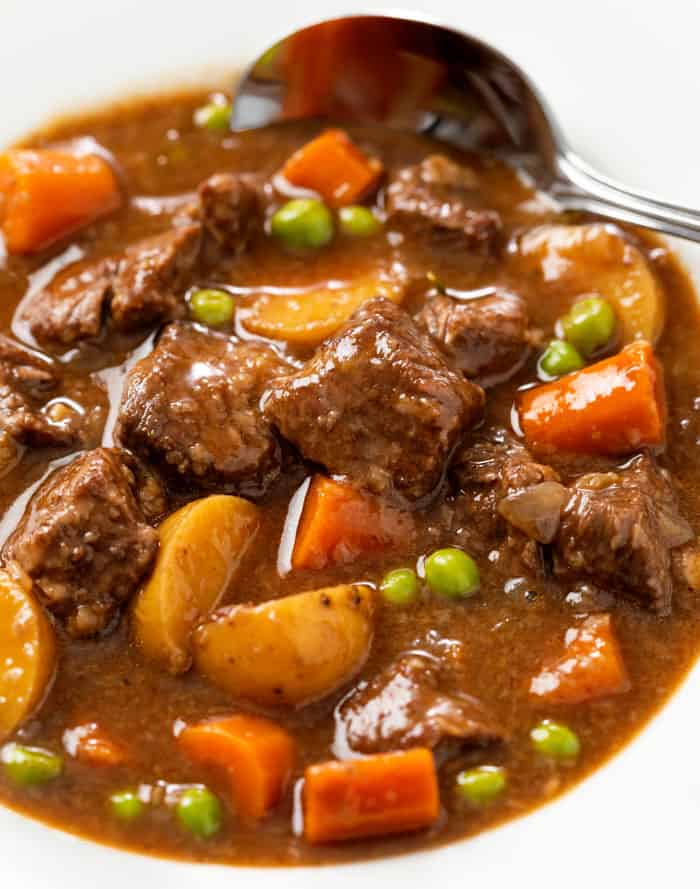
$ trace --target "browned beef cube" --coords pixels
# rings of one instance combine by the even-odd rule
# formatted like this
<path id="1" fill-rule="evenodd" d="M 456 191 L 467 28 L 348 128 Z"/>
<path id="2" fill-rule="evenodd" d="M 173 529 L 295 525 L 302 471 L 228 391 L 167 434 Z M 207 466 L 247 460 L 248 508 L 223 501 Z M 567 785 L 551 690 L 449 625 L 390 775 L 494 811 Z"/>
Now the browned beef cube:
<path id="1" fill-rule="evenodd" d="M 124 253 L 112 282 L 111 317 L 115 328 L 122 331 L 136 330 L 151 323 L 181 317 L 185 314 L 184 292 L 188 288 L 199 254 L 201 239 L 201 229 L 197 224 L 174 228 L 154 237 L 142 240 L 128 247 Z"/>
<path id="2" fill-rule="evenodd" d="M 146 499 L 139 501 L 137 478 L 133 470 L 133 458 L 121 450 L 100 448 L 80 455 L 71 463 L 52 474 L 33 496 L 17 528 L 5 545 L 3 554 L 6 559 L 16 561 L 33 580 L 35 588 L 43 604 L 66 623 L 67 632 L 74 637 L 90 636 L 107 628 L 122 604 L 128 600 L 150 567 L 158 549 L 158 533 L 146 523 L 145 506 L 163 505 L 162 498 L 154 497 L 151 482 Z"/>
<path id="3" fill-rule="evenodd" d="M 376 298 L 361 308 L 335 337 L 325 343 L 301 370 L 275 380 L 263 397 L 263 412 L 308 459 L 324 465 L 330 472 L 344 474 L 377 493 L 393 490 L 413 501 L 432 493 L 440 482 L 454 447 L 483 414 L 483 391 L 449 368 L 431 340 L 419 331 L 409 315 L 390 301 Z"/>
<path id="4" fill-rule="evenodd" d="M 125 332 L 134 331 L 153 323 L 181 317 L 185 314 L 184 294 L 191 282 L 199 256 L 201 241 L 201 227 L 195 223 L 174 228 L 155 236 L 141 240 L 128 247 L 121 256 L 73 264 L 57 276 L 51 283 L 24 302 L 21 313 L 38 342 L 52 345 L 67 346 L 98 337 L 109 315 L 115 329 Z"/>
<path id="5" fill-rule="evenodd" d="M 454 461 L 453 474 L 462 490 L 470 491 L 476 486 L 485 487 L 493 486 L 500 498 L 520 489 L 527 488 L 545 481 L 558 481 L 558 475 L 554 469 L 535 460 L 527 449 L 504 430 L 495 430 L 487 437 L 480 437 L 459 450 Z"/>
<path id="6" fill-rule="evenodd" d="M 270 347 L 257 343 L 243 343 L 226 336 L 205 331 L 184 322 L 177 322 L 166 327 L 153 352 L 134 367 L 127 377 L 116 433 L 119 442 L 155 465 L 176 481 L 197 488 L 235 491 L 253 496 L 262 493 L 280 472 L 280 447 L 276 436 L 258 408 L 261 393 L 270 380 L 289 368 Z"/>
<path id="7" fill-rule="evenodd" d="M 225 259 L 234 257 L 244 251 L 254 234 L 263 229 L 265 198 L 262 184 L 252 177 L 244 174 L 220 173 L 212 176 L 199 185 L 196 201 L 184 210 L 183 216 L 202 224 L 203 238 L 201 261 L 205 269 Z"/>
<path id="8" fill-rule="evenodd" d="M 642 455 L 620 471 L 589 474 L 580 478 L 573 487 L 563 514 L 555 552 L 555 568 L 558 574 L 590 578 L 604 589 L 627 594 L 660 614 L 670 612 L 673 590 L 670 550 L 687 542 L 693 536 L 691 529 L 679 513 L 676 497 L 669 479 L 649 455 Z"/>
<path id="9" fill-rule="evenodd" d="M 60 383 L 60 377 L 54 363 L 4 336 L 0 336 L 0 430 L 10 436 L 20 444 L 36 447 L 47 446 L 66 446 L 76 442 L 77 430 L 75 424 L 54 422 L 43 408 L 50 397 L 56 394 Z"/>
<path id="10" fill-rule="evenodd" d="M 480 437 L 459 450 L 455 457 L 452 474 L 461 491 L 455 501 L 455 521 L 463 544 L 468 550 L 484 555 L 488 552 L 498 552 L 500 562 L 511 565 L 516 573 L 525 565 L 537 570 L 540 562 L 539 543 L 550 543 L 558 531 L 563 507 L 567 498 L 567 492 L 554 468 L 537 462 L 526 448 L 503 430 L 498 430 L 485 437 Z"/>
<path id="11" fill-rule="evenodd" d="M 117 267 L 117 259 L 111 258 L 83 261 L 72 264 L 62 271 L 45 287 L 24 300 L 20 308 L 20 317 L 27 323 L 32 334 L 38 342 L 60 346 L 67 346 L 99 336 L 111 294 L 112 280 Z"/>
<path id="12" fill-rule="evenodd" d="M 127 332 L 139 329 L 153 323 L 183 316 L 185 312 L 184 293 L 189 285 L 198 259 L 201 240 L 201 228 L 191 223 L 139 241 L 127 248 L 121 256 L 73 264 L 61 273 L 46 287 L 24 302 L 21 313 L 27 320 L 32 334 L 41 343 L 67 346 L 99 336 L 108 312 L 116 329 Z"/>
<path id="13" fill-rule="evenodd" d="M 417 319 L 437 341 L 453 365 L 469 377 L 492 383 L 504 381 L 520 368 L 528 355 L 531 336 L 526 303 L 520 297 L 503 291 L 473 299 L 461 300 L 445 295 L 437 295 L 428 300 Z"/>
<path id="14" fill-rule="evenodd" d="M 403 168 L 392 179 L 386 188 L 385 205 L 390 220 L 427 232 L 441 242 L 454 243 L 468 250 L 490 252 L 498 242 L 502 222 L 498 213 L 483 206 L 479 191 L 478 177 L 471 169 L 461 166 L 440 155 L 432 155 L 416 166 Z"/>
<path id="15" fill-rule="evenodd" d="M 20 313 L 38 342 L 59 346 L 67 346 L 98 337 L 106 320 L 110 319 L 114 329 L 131 332 L 159 322 L 181 318 L 185 315 L 184 294 L 197 277 L 224 259 L 234 257 L 244 250 L 255 232 L 263 228 L 265 199 L 263 185 L 250 176 L 218 173 L 201 183 L 195 200 L 178 213 L 173 227 L 162 233 L 131 244 L 121 255 L 71 264 L 45 287 L 24 300 Z"/>
<path id="16" fill-rule="evenodd" d="M 336 719 L 336 745 L 342 749 L 347 748 L 358 753 L 369 754 L 419 746 L 435 747 L 443 741 L 457 742 L 461 746 L 478 746 L 503 739 L 503 734 L 477 700 L 467 695 L 447 694 L 439 690 L 439 677 L 435 664 L 424 657 L 410 654 L 402 657 L 367 684 L 358 688 L 340 707 Z"/>

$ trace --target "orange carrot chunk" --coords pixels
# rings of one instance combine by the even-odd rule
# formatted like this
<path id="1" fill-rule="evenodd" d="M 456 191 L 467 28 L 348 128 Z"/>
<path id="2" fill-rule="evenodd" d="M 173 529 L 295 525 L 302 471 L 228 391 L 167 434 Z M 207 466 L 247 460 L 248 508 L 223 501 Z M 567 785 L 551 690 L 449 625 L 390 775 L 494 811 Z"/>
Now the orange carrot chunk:
<path id="1" fill-rule="evenodd" d="M 624 455 L 644 446 L 658 446 L 663 443 L 666 410 L 662 371 L 648 342 L 638 341 L 627 346 L 616 355 L 552 382 L 523 392 L 518 404 L 521 429 L 531 448 L 541 452 L 565 451 L 579 453 Z"/>
<path id="2" fill-rule="evenodd" d="M 407 751 L 376 755 L 362 759 L 344 762 L 331 761 L 306 768 L 304 787 L 304 832 L 309 842 L 318 844 L 374 836 L 380 836 L 421 829 L 430 826 L 439 816 L 439 792 L 435 764 L 431 751 L 426 748 L 417 748 Z"/>
<path id="3" fill-rule="evenodd" d="M 350 485 L 317 475 L 312 481 L 307 494 L 298 528 L 292 558 L 292 568 L 322 568 L 330 564 L 349 562 L 364 552 L 380 551 L 405 543 L 412 533 L 413 525 L 410 515 L 392 507 L 369 495 L 364 494 Z"/>
<path id="4" fill-rule="evenodd" d="M 0 155 L 0 224 L 8 252 L 12 254 L 30 253 L 39 250 L 119 206 L 121 200 L 117 179 L 110 165 L 98 155 L 76 156 L 65 151 L 49 149 L 11 149 Z"/>
<path id="5" fill-rule="evenodd" d="M 94 766 L 116 766 L 123 765 L 128 759 L 125 749 L 107 734 L 97 722 L 88 722 L 65 730 L 63 737 L 63 743 L 67 753 L 76 759 Z"/>
<path id="6" fill-rule="evenodd" d="M 543 668 L 530 682 L 530 694 L 550 704 L 574 704 L 600 697 L 629 691 L 630 684 L 623 659 L 612 626 L 610 614 L 599 614 L 587 618 L 582 624 L 567 631 L 563 655 Z"/>
<path id="7" fill-rule="evenodd" d="M 339 207 L 356 203 L 365 196 L 376 186 L 384 169 L 377 159 L 368 157 L 356 147 L 344 131 L 332 129 L 326 131 L 294 153 L 285 164 L 282 172 L 287 181 L 295 186 L 312 190 L 319 194 L 330 207 Z"/>
<path id="8" fill-rule="evenodd" d="M 241 714 L 203 722 L 185 728 L 179 736 L 180 745 L 193 760 L 218 766 L 226 771 L 232 783 L 234 797 L 239 815 L 245 818 L 256 820 L 264 816 L 279 803 L 289 783 L 295 758 L 295 744 L 291 736 L 276 723 L 265 718 Z"/>

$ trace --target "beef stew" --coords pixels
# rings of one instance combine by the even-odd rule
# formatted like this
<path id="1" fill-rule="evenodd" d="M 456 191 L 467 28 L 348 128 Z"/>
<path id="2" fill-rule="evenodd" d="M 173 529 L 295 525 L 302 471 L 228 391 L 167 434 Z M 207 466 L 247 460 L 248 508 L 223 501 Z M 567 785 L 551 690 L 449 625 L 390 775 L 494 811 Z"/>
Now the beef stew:
<path id="1" fill-rule="evenodd" d="M 462 154 L 428 139 L 373 127 L 327 130 L 312 121 L 231 135 L 203 93 L 143 99 L 54 125 L 0 156 L 0 225 L 8 254 L 0 266 L 0 536 L 0 800 L 14 808 L 94 839 L 149 853 L 236 864 L 285 865 L 342 862 L 424 848 L 464 838 L 540 805 L 578 782 L 632 737 L 664 702 L 696 657 L 700 635 L 700 478 L 700 371 L 692 345 L 700 326 L 694 288 L 667 246 L 642 232 L 559 211 L 522 172 L 495 158 Z M 77 149 L 88 137 L 96 148 L 89 163 Z M 54 196 L 76 193 L 72 214 Z M 332 168 L 331 149 L 349 165 Z"/>

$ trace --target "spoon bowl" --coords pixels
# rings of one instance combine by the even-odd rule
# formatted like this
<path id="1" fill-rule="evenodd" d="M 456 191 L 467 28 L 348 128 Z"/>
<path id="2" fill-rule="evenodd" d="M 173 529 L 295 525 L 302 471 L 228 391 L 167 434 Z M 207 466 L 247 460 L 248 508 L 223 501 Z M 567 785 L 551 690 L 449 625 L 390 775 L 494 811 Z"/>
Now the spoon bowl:
<path id="1" fill-rule="evenodd" d="M 468 150 L 493 153 L 529 171 L 540 188 L 548 192 L 563 210 L 582 210 L 616 221 L 637 225 L 700 242 L 700 211 L 657 200 L 648 194 L 629 189 L 593 171 L 570 147 L 542 93 L 513 61 L 486 43 L 456 29 L 418 17 L 367 14 L 332 19 L 305 27 L 279 40 L 256 59 L 238 83 L 234 98 L 231 126 L 235 132 L 290 120 L 316 118 L 320 121 L 372 123 L 426 134 Z"/>

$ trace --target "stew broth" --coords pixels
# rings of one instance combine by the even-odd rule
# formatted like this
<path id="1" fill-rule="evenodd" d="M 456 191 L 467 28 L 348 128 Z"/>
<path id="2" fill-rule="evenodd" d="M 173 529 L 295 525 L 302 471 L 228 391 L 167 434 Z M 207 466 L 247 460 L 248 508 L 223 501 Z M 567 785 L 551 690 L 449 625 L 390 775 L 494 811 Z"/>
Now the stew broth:
<path id="1" fill-rule="evenodd" d="M 700 631 L 700 602 L 688 584 L 675 582 L 672 613 L 662 617 L 625 598 L 614 596 L 608 606 L 630 680 L 629 692 L 555 708 L 531 696 L 528 682 L 560 649 L 566 632 L 588 609 L 566 579 L 539 576 L 478 555 L 481 590 L 463 603 L 424 593 L 408 607 L 378 604 L 371 654 L 358 676 L 321 700 L 296 710 L 264 710 L 236 700 L 192 671 L 174 677 L 146 659 L 131 638 L 127 614 L 106 636 L 72 639 L 56 620 L 59 653 L 56 679 L 41 709 L 9 739 L 62 753 L 64 732 L 71 726 L 92 721 L 129 748 L 127 763 L 104 769 L 66 756 L 62 775 L 49 784 L 26 789 L 0 774 L 0 798 L 13 808 L 90 838 L 154 854 L 238 864 L 283 865 L 342 862 L 435 846 L 467 837 L 532 809 L 571 787 L 623 746 L 667 699 L 695 658 Z M 488 707 L 509 739 L 505 743 L 460 750 L 440 764 L 441 816 L 428 830 L 403 835 L 315 847 L 292 830 L 296 789 L 306 766 L 347 754 L 337 733 L 337 706 L 360 681 L 372 679 L 405 651 L 428 651 L 433 657 L 457 660 L 465 691 Z M 246 171 L 272 178 L 293 152 L 319 133 L 317 124 L 292 124 L 244 134 L 214 133 L 193 124 L 193 112 L 208 98 L 197 92 L 125 103 L 97 114 L 64 121 L 32 137 L 27 144 L 38 147 L 83 137 L 93 139 L 115 159 L 129 197 L 123 208 L 30 258 L 11 256 L 0 269 L 0 323 L 3 333 L 25 339 L 27 331 L 15 318 L 18 304 L 51 262 L 103 255 L 165 229 L 171 222 L 169 198 L 195 191 L 199 183 L 217 171 Z M 263 233 L 231 266 L 223 280 L 215 271 L 201 284 L 227 286 L 236 297 L 237 332 L 245 337 L 246 310 L 273 288 L 306 290 L 329 281 L 346 282 L 378 271 L 423 280 L 427 271 L 453 294 L 497 287 L 517 294 L 527 302 L 531 326 L 551 337 L 557 319 L 569 310 L 574 295 L 567 284 L 547 283 L 517 261 L 517 247 L 485 262 L 481 255 L 436 247 L 419 232 L 387 224 L 381 234 L 365 239 L 338 237 L 322 249 L 298 255 Z M 409 566 L 438 547 L 459 544 L 452 500 L 443 493 L 413 513 L 415 538 L 384 552 L 363 554 L 349 563 L 278 573 L 278 552 L 291 497 L 313 469 L 298 460 L 258 499 L 262 526 L 223 602 L 259 602 L 341 583 L 365 582 L 378 586 L 387 570 Z M 700 509 L 697 449 L 700 438 L 700 371 L 692 346 L 700 331 L 696 294 L 686 273 L 666 246 L 641 232 L 629 231 L 630 242 L 638 245 L 667 297 L 667 320 L 655 352 L 664 368 L 668 406 L 667 444 L 659 459 L 675 481 L 683 515 L 698 533 Z M 239 818 L 230 800 L 229 782 L 219 769 L 191 762 L 176 742 L 173 727 L 240 710 L 265 713 L 291 732 L 299 749 L 293 779 L 280 805 L 260 824 Z M 438 150 L 476 170 L 481 203 L 501 215 L 505 244 L 527 229 L 549 223 L 585 224 L 590 219 L 561 215 L 521 174 L 487 158 L 464 158 L 425 138 L 368 127 L 350 127 L 350 137 L 391 171 L 417 163 Z M 62 354 L 61 365 L 76 383 L 93 376 L 80 401 L 96 422 L 87 447 L 113 443 L 113 425 L 127 366 L 152 349 L 155 324 L 128 335 L 111 334 Z M 155 804 L 170 786 L 205 782 L 224 800 L 224 824 L 219 834 L 206 840 L 193 838 L 175 822 L 171 807 Z M 4 475 L 0 503 L 4 538 L 16 527 L 27 501 L 26 492 L 69 455 L 66 450 L 27 447 L 19 463 Z M 483 428 L 511 428 L 513 405 L 521 387 L 536 382 L 539 348 L 535 348 L 512 377 L 487 389 Z M 483 809 L 465 804 L 454 792 L 457 772 L 481 764 L 503 766 L 508 776 L 507 793 Z M 529 737 L 532 727 L 546 716 L 565 722 L 579 737 L 582 751 L 575 763 L 562 765 L 535 754 Z M 154 802 L 136 824 L 121 822 L 109 812 L 107 798 L 120 788 L 146 786 Z M 403 306 L 415 315 L 425 302 L 428 287 L 411 287 Z M 299 368 L 314 349 L 282 344 L 282 352 Z M 170 509 L 198 494 L 175 490 Z"/>

